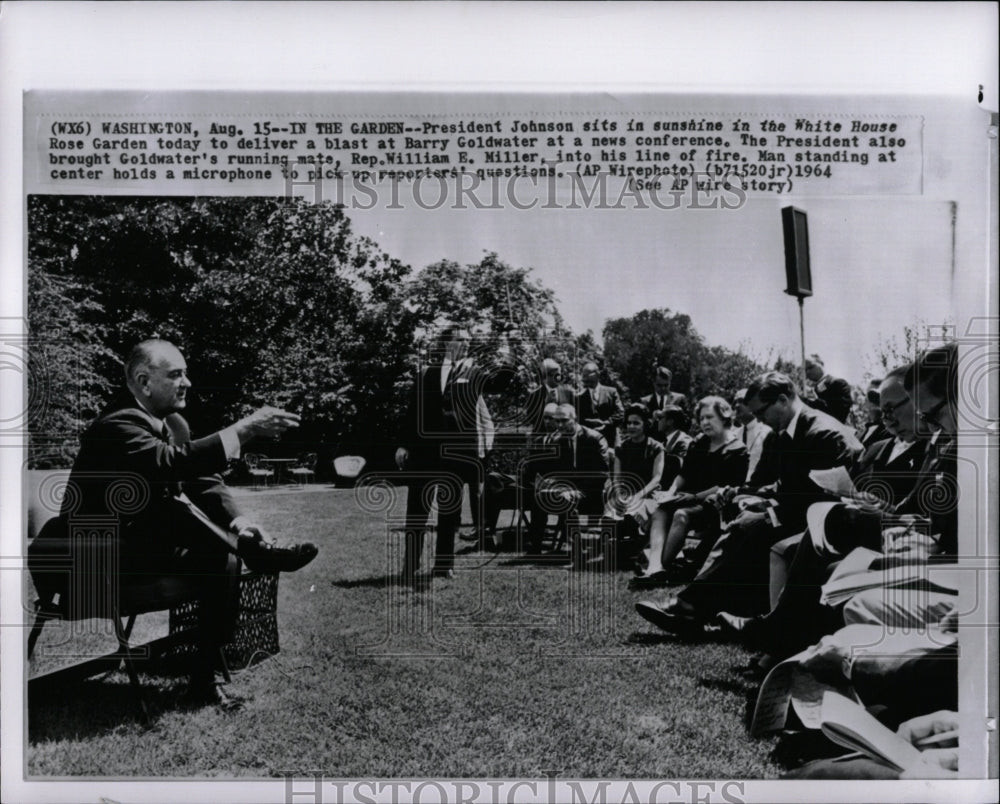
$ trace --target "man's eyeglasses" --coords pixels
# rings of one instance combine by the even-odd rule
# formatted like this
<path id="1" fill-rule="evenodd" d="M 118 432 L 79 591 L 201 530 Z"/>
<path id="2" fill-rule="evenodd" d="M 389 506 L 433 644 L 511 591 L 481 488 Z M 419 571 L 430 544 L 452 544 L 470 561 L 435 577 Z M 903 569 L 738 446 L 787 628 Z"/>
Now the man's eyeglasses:
<path id="1" fill-rule="evenodd" d="M 759 408 L 755 410 L 751 410 L 752 415 L 758 420 L 763 421 L 762 417 L 765 412 L 779 400 L 777 398 Z"/>
<path id="2" fill-rule="evenodd" d="M 930 424 L 940 426 L 940 422 L 938 416 L 940 412 L 948 403 L 947 398 L 943 399 L 927 411 L 918 411 L 918 415 L 921 420 Z"/>
<path id="3" fill-rule="evenodd" d="M 890 419 L 895 420 L 896 411 L 905 404 L 910 401 L 910 397 L 908 396 L 894 404 L 888 404 L 881 407 L 880 409 L 883 419 L 892 418 Z"/>

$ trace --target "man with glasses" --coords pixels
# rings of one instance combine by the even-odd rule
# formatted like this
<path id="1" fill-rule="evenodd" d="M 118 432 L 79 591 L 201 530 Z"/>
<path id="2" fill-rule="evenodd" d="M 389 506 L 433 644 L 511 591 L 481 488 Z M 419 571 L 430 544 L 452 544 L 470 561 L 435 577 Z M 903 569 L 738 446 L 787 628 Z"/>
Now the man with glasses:
<path id="1" fill-rule="evenodd" d="M 810 528 L 796 548 L 781 591 L 772 610 L 766 617 L 749 619 L 720 611 L 720 623 L 729 630 L 737 632 L 743 641 L 778 658 L 792 655 L 843 624 L 842 614 L 820 606 L 820 587 L 828 578 L 831 565 L 859 546 L 881 551 L 883 544 L 883 526 L 900 522 L 899 514 L 911 515 L 919 510 L 919 496 L 913 491 L 921 477 L 927 439 L 916 437 L 916 418 L 912 400 L 903 383 L 910 366 L 902 366 L 886 376 L 879 389 L 883 421 L 894 437 L 879 442 L 868 449 L 852 473 L 855 487 L 866 495 L 856 503 L 836 503 L 821 517 L 815 508 L 809 516 Z"/>
<path id="2" fill-rule="evenodd" d="M 667 631 L 700 626 L 717 611 L 726 610 L 750 614 L 768 610 L 768 562 L 771 545 L 806 529 L 806 510 L 814 502 L 830 498 L 808 475 L 813 470 L 852 466 L 862 449 L 853 432 L 829 415 L 812 409 L 800 401 L 795 385 L 787 375 L 773 371 L 757 377 L 747 389 L 746 404 L 756 418 L 769 426 L 777 435 L 778 478 L 770 499 L 750 504 L 730 525 L 729 530 L 716 544 L 709 565 L 670 603 L 641 602 L 636 604 L 637 613 Z"/>

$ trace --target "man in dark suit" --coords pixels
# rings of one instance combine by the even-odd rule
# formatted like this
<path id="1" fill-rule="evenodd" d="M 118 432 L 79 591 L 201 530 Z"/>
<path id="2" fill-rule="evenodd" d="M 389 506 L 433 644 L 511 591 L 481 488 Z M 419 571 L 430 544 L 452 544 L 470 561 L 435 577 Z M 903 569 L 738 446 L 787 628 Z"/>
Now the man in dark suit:
<path id="1" fill-rule="evenodd" d="M 481 465 L 477 457 L 482 393 L 504 391 L 514 375 L 506 336 L 500 350 L 504 362 L 490 373 L 467 356 L 470 337 L 466 329 L 448 323 L 439 329 L 437 345 L 432 354 L 432 362 L 421 371 L 414 384 L 403 429 L 404 439 L 395 456 L 398 468 L 415 473 L 410 481 L 407 500 L 405 548 L 402 576 L 403 583 L 415 583 L 422 553 L 425 527 L 431 501 L 436 492 L 438 512 L 436 553 L 431 575 L 439 577 L 453 576 L 455 535 L 461 519 L 462 485 L 480 482 Z"/>
<path id="2" fill-rule="evenodd" d="M 582 375 L 583 390 L 576 396 L 577 418 L 582 425 L 602 433 L 609 447 L 614 448 L 618 443 L 618 431 L 624 420 L 624 408 L 616 388 L 600 384 L 597 363 L 589 362 L 583 366 Z"/>
<path id="3" fill-rule="evenodd" d="M 671 604 L 661 605 L 651 602 L 637 603 L 636 607 L 641 616 L 668 630 L 699 625 L 719 610 L 760 612 L 767 610 L 768 586 L 768 559 L 770 547 L 782 539 L 803 531 L 806 526 L 806 511 L 811 503 L 832 499 L 808 476 L 811 470 L 852 466 L 862 448 L 852 432 L 828 415 L 810 408 L 800 400 L 792 380 L 781 372 L 768 372 L 758 377 L 748 388 L 746 402 L 755 416 L 777 433 L 778 478 L 770 499 L 750 505 L 730 523 L 729 532 L 717 542 L 713 553 L 715 558 Z"/>
<path id="4" fill-rule="evenodd" d="M 834 377 L 826 373 L 823 363 L 819 355 L 814 354 L 805 360 L 805 368 L 806 378 L 813 383 L 813 390 L 815 398 L 806 400 L 811 407 L 829 414 L 842 423 L 846 423 L 853 404 L 853 399 L 850 384 L 844 379 Z"/>
<path id="5" fill-rule="evenodd" d="M 859 440 L 866 449 L 874 443 L 892 437 L 882 420 L 880 405 L 881 401 L 879 390 L 882 380 L 877 378 L 870 381 L 866 394 L 866 412 L 867 420 L 864 426 L 858 429 Z"/>
<path id="6" fill-rule="evenodd" d="M 672 373 L 668 368 L 660 366 L 655 369 L 653 380 L 653 393 L 641 398 L 641 402 L 649 409 L 653 420 L 653 429 L 650 436 L 663 443 L 665 435 L 665 426 L 663 422 L 663 412 L 669 407 L 674 406 L 680 408 L 683 412 L 687 410 L 687 398 L 682 394 L 671 391 Z"/>
<path id="7" fill-rule="evenodd" d="M 112 517 L 117 520 L 120 543 L 119 573 L 196 573 L 205 579 L 200 616 L 200 648 L 188 695 L 194 701 L 227 705 L 233 703 L 214 684 L 214 661 L 224 626 L 224 571 L 228 553 L 239 554 L 250 569 L 263 572 L 298 570 L 314 558 L 318 549 L 310 543 L 280 547 L 259 527 L 243 516 L 219 474 L 231 459 L 239 458 L 242 445 L 256 437 L 274 437 L 299 424 L 299 415 L 268 406 L 216 433 L 194 440 L 182 415 L 191 385 L 183 355 L 166 340 L 154 339 L 137 344 L 125 362 L 127 392 L 105 409 L 82 437 L 63 507 L 63 515 Z M 142 489 L 137 499 L 121 499 L 115 492 L 123 480 L 135 482 Z"/>
<path id="8" fill-rule="evenodd" d="M 567 526 L 577 514 L 599 515 L 604 511 L 603 491 L 609 476 L 609 456 L 607 443 L 601 433 L 577 424 L 575 408 L 570 404 L 558 405 L 555 415 L 556 432 L 544 443 L 549 449 L 549 457 L 541 457 L 533 472 L 534 486 L 530 505 L 529 552 L 535 553 L 539 551 L 549 510 L 566 514 Z"/>
<path id="9" fill-rule="evenodd" d="M 560 364 L 552 358 L 546 358 L 542 364 L 542 384 L 530 392 L 525 403 L 525 422 L 531 426 L 532 432 L 540 431 L 544 409 L 547 404 L 562 404 L 573 403 L 575 395 L 573 388 L 561 382 L 562 375 Z"/>
<path id="10" fill-rule="evenodd" d="M 723 614 L 724 625 L 739 632 L 743 640 L 780 659 L 811 644 L 830 629 L 831 620 L 840 621 L 840 612 L 833 619 L 820 605 L 820 588 L 829 575 L 830 566 L 859 545 L 881 551 L 883 524 L 896 515 L 920 513 L 922 496 L 917 487 L 929 470 L 924 466 L 929 442 L 925 437 L 917 437 L 912 398 L 903 385 L 908 366 L 889 372 L 880 387 L 881 407 L 886 425 L 895 437 L 876 443 L 865 452 L 852 473 L 855 487 L 871 496 L 865 502 L 837 503 L 826 513 L 822 526 L 811 528 L 800 542 L 791 561 L 786 581 L 774 607 L 765 617 L 748 620 Z M 929 499 L 941 499 L 935 494 Z"/>

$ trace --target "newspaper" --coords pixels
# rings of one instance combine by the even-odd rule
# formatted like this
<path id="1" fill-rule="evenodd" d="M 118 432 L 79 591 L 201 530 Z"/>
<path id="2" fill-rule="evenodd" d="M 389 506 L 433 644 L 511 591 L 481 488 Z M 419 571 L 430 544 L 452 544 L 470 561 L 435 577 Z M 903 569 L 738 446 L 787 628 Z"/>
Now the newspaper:
<path id="1" fill-rule="evenodd" d="M 56 275 L 69 299 L 89 298 L 76 260 L 122 265 L 121 284 L 162 288 L 174 276 L 187 310 L 165 309 L 148 327 L 204 357 L 212 353 L 197 331 L 227 343 L 251 312 L 259 333 L 294 332 L 295 320 L 329 315 L 323 342 L 301 339 L 276 356 L 263 339 L 235 365 L 266 380 L 240 403 L 294 406 L 308 426 L 333 428 L 398 394 L 422 362 L 432 327 L 413 298 L 396 307 L 388 289 L 426 275 L 430 265 L 502 263 L 550 293 L 536 329 L 563 350 L 567 379 L 576 390 L 587 358 L 610 362 L 608 321 L 627 322 L 646 309 L 687 317 L 705 347 L 797 373 L 803 353 L 820 353 L 828 369 L 859 387 L 884 370 L 877 353 L 896 359 L 947 335 L 959 338 L 972 360 L 990 361 L 996 312 L 989 258 L 996 122 L 965 85 L 890 92 L 857 80 L 846 93 L 781 63 L 783 89 L 739 58 L 709 85 L 701 77 L 715 45 L 699 11 L 674 28 L 662 11 L 566 4 L 564 10 L 460 9 L 474 24 L 449 36 L 439 8 L 296 9 L 287 21 L 267 3 L 256 6 L 252 36 L 236 9 L 156 8 L 46 7 L 37 22 L 17 3 L 4 8 L 4 43 L 32 41 L 35 54 L 0 47 L 4 61 L 4 308 L 5 384 L 2 438 L 4 556 L 23 557 L 29 522 L 21 492 L 47 471 L 66 470 L 66 451 L 94 415 L 86 383 L 93 365 L 122 358 L 100 352 L 72 367 L 75 384 L 60 396 L 35 393 L 51 372 L 28 365 L 81 333 L 58 305 L 43 308 L 28 279 Z M 526 668 L 559 661 L 566 685 L 584 685 L 593 666 L 658 661 L 660 645 L 637 648 L 628 639 L 640 627 L 621 574 L 589 586 L 570 573 L 564 609 L 539 609 L 490 585 L 516 583 L 522 567 L 475 555 L 483 583 L 457 603 L 439 596 L 387 596 L 371 606 L 385 615 L 371 631 L 306 615 L 310 635 L 283 633 L 281 662 L 264 666 L 278 687 L 302 686 L 305 704 L 286 734 L 270 737 L 268 757 L 238 757 L 220 740 L 218 765 L 192 773 L 165 754 L 150 776 L 181 778 L 153 784 L 48 757 L 29 726 L 46 704 L 24 696 L 29 669 L 22 640 L 29 592 L 21 558 L 5 563 L 3 643 L 4 708 L 5 800 L 144 799 L 303 800 L 420 798 L 419 779 L 446 779 L 441 798 L 561 800 L 776 800 L 767 779 L 724 780 L 734 772 L 707 746 L 695 767 L 576 763 L 563 775 L 564 750 L 513 764 L 519 734 L 532 741 L 523 687 L 502 690 L 520 703 L 483 730 L 497 735 L 490 766 L 428 752 L 422 767 L 399 770 L 400 753 L 372 743 L 383 759 L 369 781 L 347 777 L 383 723 L 343 726 L 315 703 L 324 673 L 300 643 L 343 647 L 350 688 L 362 699 L 375 694 L 381 667 L 398 679 L 423 663 L 452 662 L 459 678 L 478 640 L 518 628 L 547 633 L 537 652 L 493 657 Z M 280 310 L 280 287 L 252 296 L 234 265 L 226 288 L 199 285 L 206 262 L 250 229 L 246 202 L 264 199 L 335 209 L 349 222 L 355 272 L 342 298 L 298 298 Z M 961 469 L 963 553 L 989 562 L 997 549 L 985 491 L 992 387 L 966 396 L 969 450 Z M 378 580 L 400 571 L 396 521 L 374 499 L 390 482 L 356 492 L 339 476 L 325 491 L 341 494 L 350 534 L 322 520 L 329 556 L 360 529 L 379 527 L 366 559 Z M 317 441 L 328 478 L 335 458 L 364 456 L 367 474 L 392 476 L 395 422 L 385 420 L 347 444 L 331 436 Z M 808 215 L 812 297 L 788 295 L 781 211 L 788 206 Z M 205 204 L 224 222 L 212 238 L 158 249 L 162 262 L 144 260 L 151 233 L 179 209 L 189 222 Z M 66 236 L 80 212 L 98 207 L 117 235 L 131 220 L 143 223 L 127 246 L 101 249 L 99 230 L 58 256 L 46 251 L 52 230 Z M 988 629 L 975 628 L 963 650 L 963 683 L 978 725 L 994 678 L 985 674 Z M 84 310 L 83 320 L 106 335 L 140 331 L 144 318 L 109 295 Z M 983 625 L 992 582 L 975 562 L 961 596 L 963 616 Z M 354 352 L 324 376 L 290 376 L 309 351 L 349 342 Z M 299 621 L 331 586 L 327 578 L 281 582 L 302 594 L 278 606 Z M 190 419 L 209 418 L 214 367 L 190 359 L 193 382 Z M 971 785 L 988 774 L 988 747 L 980 738 L 963 741 L 962 773 Z M 281 258 L 318 249 L 298 232 L 286 219 L 268 243 Z M 513 331 L 531 324 L 529 304 L 498 286 L 494 300 Z M 540 381 L 537 344 L 514 344 L 528 391 Z M 699 721 L 697 668 L 690 666 L 678 688 L 686 715 Z M 345 569 L 333 591 L 348 612 L 368 589 Z M 632 706 L 608 691 L 608 730 L 633 728 Z M 676 363 L 674 385 L 707 395 L 711 379 Z M 262 506 L 279 523 L 301 512 L 282 490 Z M 220 301 L 235 289 L 260 305 L 219 320 Z M 117 62 L 92 79 L 74 55 L 79 48 Z M 515 427 L 493 408 L 491 437 L 502 447 Z M 476 72 L 479 62 L 523 62 L 524 74 Z M 385 369 L 382 387 L 357 396 L 359 378 Z M 26 325 L 40 310 L 61 324 L 43 333 Z M 655 755 L 678 738 L 670 727 L 651 735 Z M 34 422 L 69 405 L 74 415 L 33 431 Z M 741 756 L 747 767 L 771 766 L 759 745 Z M 628 386 L 627 403 L 652 391 L 644 375 Z M 620 81 L 612 64 L 639 56 L 643 63 Z M 755 27 L 743 16 L 733 29 L 745 48 Z M 514 44 L 531 40 L 546 57 L 537 63 Z M 245 40 L 220 57 L 211 37 Z M 829 786 L 795 798 L 818 801 L 838 796 Z M 274 461 L 291 461 L 286 441 L 269 447 Z M 798 705 L 808 720 L 817 697 L 803 692 Z M 290 259 L 273 263 L 274 277 L 296 270 Z M 576 25 L 594 30 L 586 42 L 573 44 Z M 185 330 L 204 303 L 204 329 Z M 963 49 L 949 44 L 941 55 L 948 66 Z M 500 327 L 483 326 L 483 342 L 500 339 Z M 403 319 L 421 322 L 396 340 Z M 142 733 L 136 757 L 156 742 Z M 148 38 L 163 30 L 173 35 L 164 45 Z M 647 780 L 678 775 L 664 789 Z M 789 57 L 785 41 L 766 48 Z M 561 72 L 571 61 L 591 67 Z"/>

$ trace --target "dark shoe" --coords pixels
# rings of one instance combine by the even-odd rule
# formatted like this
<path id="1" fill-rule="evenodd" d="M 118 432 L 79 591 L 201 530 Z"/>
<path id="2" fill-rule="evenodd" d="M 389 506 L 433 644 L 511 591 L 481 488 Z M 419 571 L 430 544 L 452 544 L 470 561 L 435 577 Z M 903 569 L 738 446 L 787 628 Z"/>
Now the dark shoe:
<path id="1" fill-rule="evenodd" d="M 433 567 L 431 574 L 433 578 L 444 578 L 449 579 L 454 578 L 454 570 L 449 567 Z"/>
<path id="2" fill-rule="evenodd" d="M 193 708 L 200 708 L 208 706 L 213 706 L 225 712 L 234 712 L 243 708 L 245 703 L 244 698 L 230 694 L 213 682 L 193 684 L 184 692 L 181 700 L 184 705 Z"/>
<path id="3" fill-rule="evenodd" d="M 635 604 L 636 612 L 645 619 L 663 630 L 673 634 L 691 634 L 702 630 L 703 626 L 700 620 L 675 600 L 667 604 L 660 604 L 650 601 L 640 601 Z"/>
<path id="4" fill-rule="evenodd" d="M 628 583 L 628 590 L 640 590 L 658 588 L 662 588 L 668 584 L 668 576 L 666 572 L 662 570 L 649 575 L 642 574 L 632 577 Z"/>
<path id="5" fill-rule="evenodd" d="M 691 564 L 687 562 L 673 562 L 665 569 L 670 586 L 671 585 L 685 584 L 690 582 L 696 576 L 697 572 L 696 568 Z"/>
<path id="6" fill-rule="evenodd" d="M 318 555 L 318 547 L 309 542 L 281 546 L 246 538 L 240 538 L 239 554 L 248 569 L 254 572 L 262 573 L 295 572 L 311 562 Z"/>
<path id="7" fill-rule="evenodd" d="M 763 618 L 759 616 L 753 617 L 743 617 L 720 611 L 716 616 L 714 622 L 720 626 L 723 632 L 739 638 L 742 643 L 751 648 L 763 649 L 767 647 L 767 629 Z"/>

